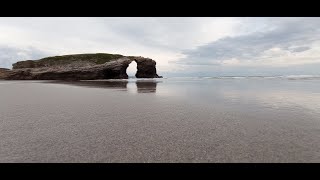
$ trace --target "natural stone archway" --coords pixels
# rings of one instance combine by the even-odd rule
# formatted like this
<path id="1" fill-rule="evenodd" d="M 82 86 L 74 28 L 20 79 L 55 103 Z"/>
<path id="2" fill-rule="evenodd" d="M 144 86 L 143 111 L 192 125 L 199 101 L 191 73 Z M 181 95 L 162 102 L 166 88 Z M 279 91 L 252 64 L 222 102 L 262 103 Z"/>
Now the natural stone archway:
<path id="1" fill-rule="evenodd" d="M 102 64 L 96 63 L 104 60 L 105 59 L 91 60 L 85 58 L 92 58 L 86 54 L 87 55 L 67 55 L 68 59 L 65 58 L 67 56 L 56 57 L 50 58 L 45 58 L 40 60 L 32 61 L 23 61 L 13 64 L 13 70 L 8 71 L 3 79 L 12 80 L 84 80 L 107 79 L 129 79 L 126 71 L 130 63 L 134 60 L 137 64 L 137 72 L 135 76 L 138 78 L 161 78 L 161 76 L 158 76 L 156 70 L 156 62 L 149 58 L 138 57 L 132 56 L 119 56 L 119 58 L 106 61 Z M 64 58 L 63 64 L 58 58 Z"/>
<path id="2" fill-rule="evenodd" d="M 148 58 L 138 57 L 127 57 L 123 58 L 120 58 L 119 60 L 111 62 L 110 64 L 106 64 L 105 68 L 103 68 L 103 79 L 128 79 L 127 69 L 129 65 L 133 61 L 135 61 L 137 65 L 137 73 L 135 74 L 136 78 L 161 78 L 163 77 L 157 75 L 156 68 L 156 62 L 153 60 Z"/>

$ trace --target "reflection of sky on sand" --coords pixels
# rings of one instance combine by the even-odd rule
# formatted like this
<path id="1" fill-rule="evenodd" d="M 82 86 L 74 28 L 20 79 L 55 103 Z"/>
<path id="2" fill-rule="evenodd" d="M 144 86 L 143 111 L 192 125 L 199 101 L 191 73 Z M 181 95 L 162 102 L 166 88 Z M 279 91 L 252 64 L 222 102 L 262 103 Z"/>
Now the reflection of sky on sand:
<path id="1" fill-rule="evenodd" d="M 314 111 L 320 112 L 320 94 L 312 94 L 304 92 L 298 91 L 287 91 L 281 90 L 283 91 L 267 91 L 263 92 L 261 91 L 257 92 L 251 91 L 244 92 L 238 91 L 224 91 L 220 93 L 227 99 L 237 101 L 245 101 L 249 102 L 249 101 L 257 103 L 261 105 L 262 106 L 270 107 L 276 109 L 282 108 L 297 107 L 303 108 Z"/>
<path id="2" fill-rule="evenodd" d="M 154 94 L 160 97 L 180 98 L 187 102 L 190 101 L 215 105 L 236 106 L 240 107 L 251 106 L 255 108 L 289 109 L 294 110 L 295 108 L 299 108 L 320 113 L 320 85 L 319 80 L 310 81 L 301 79 L 292 81 L 288 79 L 232 79 L 214 79 L 180 78 L 171 78 L 167 79 L 138 79 L 116 80 L 77 81 L 73 82 L 57 81 L 49 81 L 52 83 L 64 84 L 81 87 L 102 88 L 120 90 L 133 94 L 148 93 Z"/>
<path id="3" fill-rule="evenodd" d="M 320 86 L 318 81 L 313 81 L 297 80 L 293 81 L 287 80 L 262 80 L 256 81 L 250 80 L 248 81 L 243 81 L 241 85 L 237 85 L 227 86 L 227 85 L 220 88 L 219 93 L 227 100 L 244 104 L 252 104 L 256 105 L 260 107 L 264 107 L 276 109 L 290 109 L 292 110 L 301 108 L 302 109 L 308 110 L 320 113 Z"/>
<path id="4" fill-rule="evenodd" d="M 264 108 L 278 110 L 286 110 L 290 111 L 299 110 L 309 111 L 315 113 L 320 113 L 320 84 L 319 80 L 306 80 L 302 79 L 293 81 L 288 79 L 260 79 L 226 79 L 222 80 L 210 79 L 169 79 L 165 81 L 157 87 L 157 95 L 162 96 L 181 98 L 185 101 L 189 101 L 201 103 L 205 103 L 211 105 L 220 105 L 228 107 L 234 106 L 240 108 L 252 108 L 259 109 Z"/>

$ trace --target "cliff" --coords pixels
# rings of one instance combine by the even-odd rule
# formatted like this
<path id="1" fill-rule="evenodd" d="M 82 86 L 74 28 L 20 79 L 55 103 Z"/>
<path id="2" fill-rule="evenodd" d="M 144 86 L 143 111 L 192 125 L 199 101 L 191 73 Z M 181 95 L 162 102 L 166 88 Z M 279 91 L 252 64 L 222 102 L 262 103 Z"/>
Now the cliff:
<path id="1" fill-rule="evenodd" d="M 6 77 L 9 70 L 10 69 L 0 68 L 0 79 L 5 79 L 5 77 Z"/>
<path id="2" fill-rule="evenodd" d="M 130 56 L 126 56 L 115 54 L 104 54 L 100 53 L 98 54 L 83 54 L 49 57 L 38 60 L 33 60 L 21 61 L 13 64 L 13 70 L 6 70 L 2 78 L 2 79 L 13 80 L 83 80 L 106 79 L 127 79 L 128 77 L 126 70 L 129 65 L 132 61 L 136 61 L 137 65 L 137 69 L 136 78 L 162 78 L 158 76 L 156 70 L 156 62 L 149 58 Z"/>
<path id="3" fill-rule="evenodd" d="M 72 67 L 81 66 L 95 65 L 102 64 L 124 57 L 123 55 L 115 54 L 98 53 L 96 54 L 80 54 L 70 55 L 58 56 L 48 57 L 37 60 L 31 60 L 21 61 L 13 64 L 13 69 L 32 68 L 52 67 L 63 66 L 74 66 Z"/>

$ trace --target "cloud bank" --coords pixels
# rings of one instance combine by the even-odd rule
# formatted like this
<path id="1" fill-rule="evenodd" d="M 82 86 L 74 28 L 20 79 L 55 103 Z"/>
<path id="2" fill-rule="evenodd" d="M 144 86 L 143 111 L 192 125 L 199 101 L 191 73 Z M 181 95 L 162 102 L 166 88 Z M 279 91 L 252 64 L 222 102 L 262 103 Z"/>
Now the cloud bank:
<path id="1" fill-rule="evenodd" d="M 87 53 L 115 53 L 127 55 L 139 55 L 156 59 L 159 74 L 197 75 L 202 74 L 212 75 L 229 74 L 249 74 L 253 75 L 279 73 L 285 74 L 300 73 L 304 74 L 317 73 L 316 68 L 320 68 L 320 18 L 207 18 L 153 18 L 148 18 L 0 18 L 0 67 L 11 67 L 11 64 L 17 61 L 29 59 L 37 59 L 48 56 L 68 54 Z"/>

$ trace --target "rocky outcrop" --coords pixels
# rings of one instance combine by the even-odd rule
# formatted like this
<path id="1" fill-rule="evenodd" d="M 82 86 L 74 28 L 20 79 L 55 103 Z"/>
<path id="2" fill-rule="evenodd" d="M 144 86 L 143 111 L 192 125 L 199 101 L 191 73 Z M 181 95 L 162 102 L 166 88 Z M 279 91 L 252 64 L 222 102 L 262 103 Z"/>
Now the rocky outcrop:
<path id="1" fill-rule="evenodd" d="M 126 70 L 129 65 L 132 61 L 136 61 L 137 65 L 137 69 L 136 78 L 162 78 L 158 76 L 156 70 L 156 63 L 154 60 L 147 58 L 131 56 L 114 55 L 106 54 L 99 54 L 98 58 L 95 54 L 84 54 L 82 55 L 72 55 L 52 57 L 46 58 L 36 61 L 31 60 L 18 62 L 13 65 L 13 70 L 7 71 L 3 79 L 12 80 L 84 80 L 107 79 L 127 79 L 128 77 Z"/>
<path id="2" fill-rule="evenodd" d="M 38 65 L 37 64 L 36 61 L 28 60 L 24 61 L 22 61 L 15 63 L 11 66 L 13 66 L 13 69 L 17 69 L 28 68 L 40 68 L 36 66 Z"/>
<path id="3" fill-rule="evenodd" d="M 136 77 L 139 78 L 154 78 L 155 76 L 158 77 L 157 73 L 156 72 L 156 62 L 154 60 L 143 58 L 135 58 L 135 60 L 137 64 L 137 70 Z"/>
<path id="4" fill-rule="evenodd" d="M 8 73 L 9 69 L 4 68 L 0 68 L 0 79 L 5 79 Z"/>

